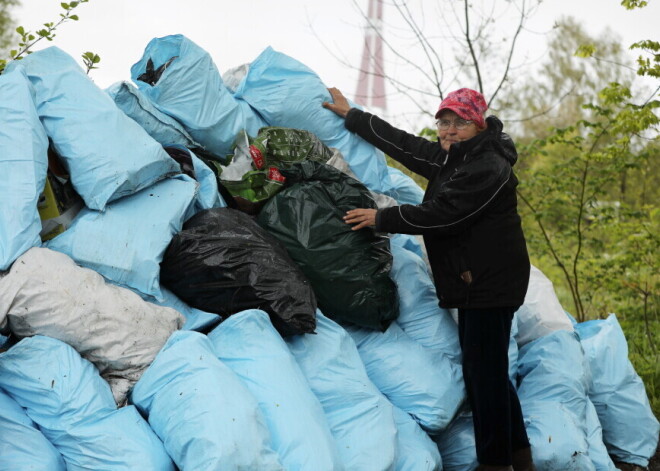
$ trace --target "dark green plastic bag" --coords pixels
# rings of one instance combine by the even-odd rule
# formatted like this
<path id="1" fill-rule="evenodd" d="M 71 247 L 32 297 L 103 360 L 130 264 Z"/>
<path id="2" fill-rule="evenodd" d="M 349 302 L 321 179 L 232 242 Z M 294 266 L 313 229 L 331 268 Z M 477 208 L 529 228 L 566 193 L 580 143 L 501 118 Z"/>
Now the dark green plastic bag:
<path id="1" fill-rule="evenodd" d="M 285 188 L 267 202 L 258 215 L 257 222 L 283 243 L 292 259 L 297 262 L 311 283 L 321 310 L 325 315 L 337 321 L 348 322 L 361 326 L 384 331 L 398 315 L 398 302 L 396 286 L 389 276 L 392 260 L 388 238 L 374 232 L 370 227 L 355 232 L 342 219 L 347 210 L 357 208 L 376 208 L 375 203 L 368 189 L 360 182 L 327 165 L 310 160 L 292 164 L 290 168 L 282 171 L 287 180 Z"/>

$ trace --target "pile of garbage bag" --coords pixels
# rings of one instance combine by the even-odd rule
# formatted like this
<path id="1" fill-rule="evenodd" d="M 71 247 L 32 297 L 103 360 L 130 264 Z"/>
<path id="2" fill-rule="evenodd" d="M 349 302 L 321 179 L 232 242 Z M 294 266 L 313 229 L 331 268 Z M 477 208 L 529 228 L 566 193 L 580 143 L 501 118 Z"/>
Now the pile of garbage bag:
<path id="1" fill-rule="evenodd" d="M 228 157 L 229 165 L 225 166 L 215 163 L 221 183 L 234 197 L 240 197 L 256 203 L 267 200 L 283 188 L 287 178 L 281 174 L 279 169 L 288 167 L 293 163 L 305 160 L 327 163 L 335 154 L 314 135 L 307 131 L 289 128 L 271 127 L 265 127 L 260 129 L 256 137 L 252 138 L 245 132 L 241 132 L 235 142 L 234 153 Z"/>
<path id="2" fill-rule="evenodd" d="M 258 308 L 270 314 L 272 322 L 283 336 L 315 332 L 316 297 L 309 282 L 300 269 L 274 237 L 263 229 L 248 214 L 229 208 L 215 208 L 200 212 L 185 222 L 182 230 L 174 236 L 165 253 L 161 265 L 161 282 L 181 299 L 191 306 L 207 312 L 220 314 L 223 318 L 250 308 Z"/>
<path id="3" fill-rule="evenodd" d="M 358 208 L 375 208 L 376 204 L 364 185 L 332 167 L 308 160 L 294 164 L 283 172 L 287 180 L 287 187 L 267 201 L 257 216 L 257 222 L 280 241 L 308 278 L 317 295 L 319 306 L 326 315 L 334 320 L 347 322 L 374 329 L 386 330 L 390 323 L 399 315 L 395 284 L 390 277 L 392 259 L 388 238 L 371 230 L 355 231 L 342 220 L 347 210 Z"/>
<path id="4" fill-rule="evenodd" d="M 440 308 L 422 245 L 414 236 L 379 234 L 368 228 L 353 232 L 340 218 L 350 208 L 420 203 L 424 192 L 407 175 L 388 167 L 382 153 L 344 129 L 342 120 L 320 105 L 330 97 L 319 76 L 299 62 L 269 47 L 253 61 L 220 74 L 210 55 L 187 38 L 177 35 L 153 39 L 131 71 L 132 83 L 123 81 L 101 91 L 67 53 L 54 46 L 10 63 L 0 77 L 0 110 L 4 123 L 0 142 L 0 348 L 0 469 L 291 470 L 428 470 L 469 471 L 477 468 L 472 417 L 465 396 L 454 313 Z M 509 350 L 509 375 L 518 391 L 538 471 L 614 471 L 615 460 L 646 467 L 658 444 L 658 428 L 641 381 L 628 360 L 626 341 L 615 317 L 576 324 L 560 305 L 551 282 L 533 266 L 527 298 L 514 317 Z M 239 191 L 230 184 L 269 174 L 277 179 L 277 192 L 255 184 Z M 50 186 L 66 185 L 76 198 L 60 199 Z"/>

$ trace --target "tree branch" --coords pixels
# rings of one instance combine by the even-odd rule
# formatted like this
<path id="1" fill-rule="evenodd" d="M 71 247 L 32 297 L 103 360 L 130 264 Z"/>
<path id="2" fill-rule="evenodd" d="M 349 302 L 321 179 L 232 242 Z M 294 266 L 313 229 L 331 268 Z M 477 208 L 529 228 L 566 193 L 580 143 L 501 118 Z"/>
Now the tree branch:
<path id="1" fill-rule="evenodd" d="M 479 65 L 479 62 L 476 56 L 470 35 L 470 25 L 469 8 L 469 4 L 468 0 L 464 0 L 465 29 L 464 34 L 469 50 L 470 54 L 472 58 L 473 64 L 477 78 L 478 87 L 480 92 L 482 93 L 484 92 L 483 87 Z"/>
<path id="2" fill-rule="evenodd" d="M 574 288 L 573 281 L 566 267 L 560 258 L 555 249 L 545 228 L 538 215 L 538 211 L 536 209 L 522 193 L 520 190 L 516 190 L 517 194 L 530 210 L 534 216 L 535 221 L 539 227 L 549 249 L 556 263 L 563 272 L 570 289 L 576 311 L 580 310 L 577 295 L 577 294 Z"/>
<path id="3" fill-rule="evenodd" d="M 522 5 L 520 16 L 520 20 L 515 33 L 513 37 L 510 49 L 508 55 L 504 72 L 500 81 L 494 92 L 491 95 L 488 105 L 490 108 L 490 105 L 497 95 L 508 77 L 508 73 L 510 69 L 510 66 L 515 48 L 516 42 L 523 28 L 526 19 L 525 6 L 525 1 L 523 0 Z"/>

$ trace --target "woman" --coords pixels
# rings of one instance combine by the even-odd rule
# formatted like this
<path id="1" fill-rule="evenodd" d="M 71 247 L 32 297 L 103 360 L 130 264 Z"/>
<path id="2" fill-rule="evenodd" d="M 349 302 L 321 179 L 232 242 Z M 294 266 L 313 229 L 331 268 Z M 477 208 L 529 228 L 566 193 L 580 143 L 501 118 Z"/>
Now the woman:
<path id="1" fill-rule="evenodd" d="M 463 371 L 468 400 L 472 408 L 479 470 L 533 470 L 531 452 L 516 391 L 508 378 L 508 347 L 513 314 L 523 302 L 529 279 L 530 265 L 517 207 L 516 188 L 517 180 L 512 170 L 518 156 L 512 140 L 502 132 L 503 125 L 496 116 L 483 117 L 488 107 L 480 92 L 465 88 L 449 93 L 441 103 L 436 114 L 439 142 L 433 142 L 397 129 L 375 116 L 352 107 L 338 89 L 331 88 L 332 103 L 324 101 L 323 106 L 345 119 L 345 126 L 414 172 L 429 180 L 422 204 L 397 206 L 378 210 L 361 208 L 348 211 L 343 219 L 356 230 L 371 226 L 380 232 L 423 235 L 441 308 L 458 308 L 459 334 L 463 360 Z"/>

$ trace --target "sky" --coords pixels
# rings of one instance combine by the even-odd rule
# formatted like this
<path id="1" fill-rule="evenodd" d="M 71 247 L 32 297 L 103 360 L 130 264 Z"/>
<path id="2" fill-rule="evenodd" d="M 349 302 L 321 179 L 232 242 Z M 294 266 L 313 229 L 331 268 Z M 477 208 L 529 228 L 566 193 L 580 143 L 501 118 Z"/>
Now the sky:
<path id="1" fill-rule="evenodd" d="M 220 72 L 252 61 L 268 45 L 302 62 L 316 72 L 326 85 L 340 88 L 349 98 L 353 98 L 356 88 L 365 22 L 360 9 L 366 11 L 368 0 L 232 0 L 90 0 L 75 10 L 81 20 L 61 25 L 53 42 L 41 41 L 34 49 L 56 45 L 78 59 L 85 51 L 93 51 L 101 57 L 100 67 L 89 75 L 102 89 L 119 80 L 130 80 L 130 66 L 140 59 L 147 44 L 152 38 L 181 33 L 209 52 Z M 650 5 L 639 11 L 626 11 L 617 0 L 544 0 L 530 21 L 519 42 L 518 60 L 537 60 L 543 56 L 545 49 L 544 35 L 562 14 L 578 18 L 591 34 L 597 34 L 608 28 L 620 37 L 625 46 L 642 39 L 658 39 L 655 34 L 660 16 L 660 1 L 650 0 Z M 410 8 L 426 34 L 440 42 L 449 40 L 441 35 L 442 26 L 454 20 L 447 5 L 461 3 L 456 0 L 409 0 Z M 33 31 L 40 28 L 43 23 L 57 20 L 61 11 L 60 0 L 22 0 L 22 5 L 12 12 L 17 24 Z M 383 35 L 402 51 L 408 51 L 414 59 L 408 27 L 399 20 L 393 4 L 402 0 L 385 0 Z M 384 116 L 400 127 L 411 126 L 421 118 L 417 109 L 387 86 L 388 108 Z M 416 83 L 415 72 L 397 64 L 397 59 L 386 51 L 385 72 L 411 83 Z M 497 26 L 507 33 L 515 27 L 510 13 L 497 11 Z M 472 0 L 487 5 L 491 0 Z"/>

